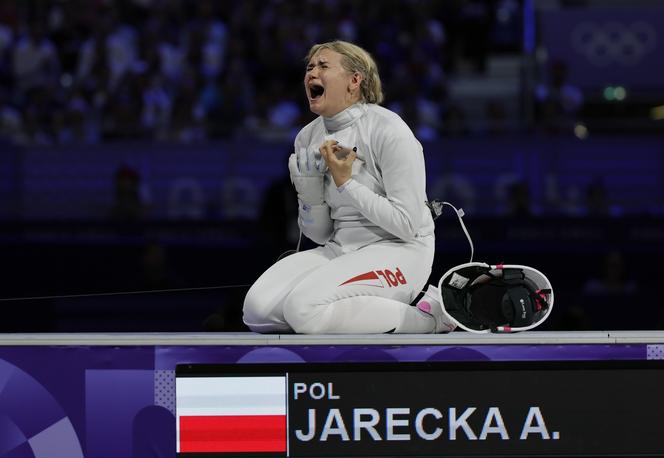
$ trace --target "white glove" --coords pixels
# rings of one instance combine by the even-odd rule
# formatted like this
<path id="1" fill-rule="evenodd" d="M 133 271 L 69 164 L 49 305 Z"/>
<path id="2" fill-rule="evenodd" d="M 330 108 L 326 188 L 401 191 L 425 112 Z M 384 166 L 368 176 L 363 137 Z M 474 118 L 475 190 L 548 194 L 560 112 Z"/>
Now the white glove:
<path id="1" fill-rule="evenodd" d="M 310 206 L 323 204 L 324 200 L 324 176 L 327 166 L 319 151 L 311 149 L 301 148 L 289 157 L 289 165 L 290 176 L 298 195 L 299 200 L 304 204 Z"/>

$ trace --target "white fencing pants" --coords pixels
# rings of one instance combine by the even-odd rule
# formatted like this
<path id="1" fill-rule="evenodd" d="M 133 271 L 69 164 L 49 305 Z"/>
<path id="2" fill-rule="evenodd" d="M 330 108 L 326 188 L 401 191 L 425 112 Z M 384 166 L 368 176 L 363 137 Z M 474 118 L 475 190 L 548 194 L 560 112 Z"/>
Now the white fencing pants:
<path id="1" fill-rule="evenodd" d="M 293 332 L 310 334 L 365 333 L 432 333 L 435 325 L 433 317 L 409 305 L 425 286 L 431 272 L 434 253 L 434 236 L 428 236 L 408 242 L 398 241 L 385 241 L 372 244 L 353 252 L 341 254 L 328 245 L 288 256 L 271 266 L 252 286 L 246 296 L 243 309 L 243 322 L 253 331 L 262 333 L 281 332 Z"/>

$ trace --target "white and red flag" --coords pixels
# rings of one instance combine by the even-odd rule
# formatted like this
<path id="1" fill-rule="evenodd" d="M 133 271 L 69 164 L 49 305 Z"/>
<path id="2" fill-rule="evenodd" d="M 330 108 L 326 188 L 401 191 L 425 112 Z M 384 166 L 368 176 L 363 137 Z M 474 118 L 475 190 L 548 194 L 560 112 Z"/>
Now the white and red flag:
<path id="1" fill-rule="evenodd" d="M 236 453 L 287 452 L 287 419 L 286 376 L 229 376 L 225 377 L 178 377 L 176 385 L 176 411 L 177 449 L 178 453 Z"/>

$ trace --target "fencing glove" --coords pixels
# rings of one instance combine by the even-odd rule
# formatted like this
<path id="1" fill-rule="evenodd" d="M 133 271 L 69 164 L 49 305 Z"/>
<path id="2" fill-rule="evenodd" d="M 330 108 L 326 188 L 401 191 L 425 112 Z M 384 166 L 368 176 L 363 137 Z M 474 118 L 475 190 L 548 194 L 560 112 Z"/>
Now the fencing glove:
<path id="1" fill-rule="evenodd" d="M 304 204 L 310 206 L 321 205 L 324 201 L 324 173 L 328 168 L 319 151 L 314 149 L 299 148 L 299 150 L 289 156 L 289 164 L 290 178 L 294 185 L 298 195 L 298 199 Z"/>

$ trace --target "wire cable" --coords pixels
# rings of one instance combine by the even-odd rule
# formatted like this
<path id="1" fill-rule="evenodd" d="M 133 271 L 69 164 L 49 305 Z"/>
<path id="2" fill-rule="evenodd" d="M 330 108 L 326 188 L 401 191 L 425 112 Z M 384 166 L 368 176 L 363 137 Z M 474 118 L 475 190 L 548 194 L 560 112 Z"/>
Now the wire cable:
<path id="1" fill-rule="evenodd" d="M 444 201 L 437 200 L 427 201 L 426 203 L 430 210 L 432 214 L 433 219 L 435 220 L 442 214 L 443 206 L 446 205 L 450 207 L 454 210 L 463 231 L 467 239 L 470 246 L 471 252 L 470 258 L 469 262 L 472 262 L 474 254 L 474 245 L 471 237 L 466 227 L 462 218 L 466 215 L 462 208 L 458 209 L 453 205 L 448 202 Z"/>
<path id="2" fill-rule="evenodd" d="M 10 302 L 34 300 L 61 299 L 77 298 L 96 297 L 107 297 L 125 295 L 133 295 L 159 293 L 174 292 L 200 291 L 237 288 L 243 288 L 250 287 L 250 284 L 240 284 L 236 285 L 226 285 L 199 287 L 183 288 L 172 289 L 150 290 L 128 291 L 116 292 L 94 293 L 59 295 L 24 297 L 0 298 L 0 302 Z"/>

